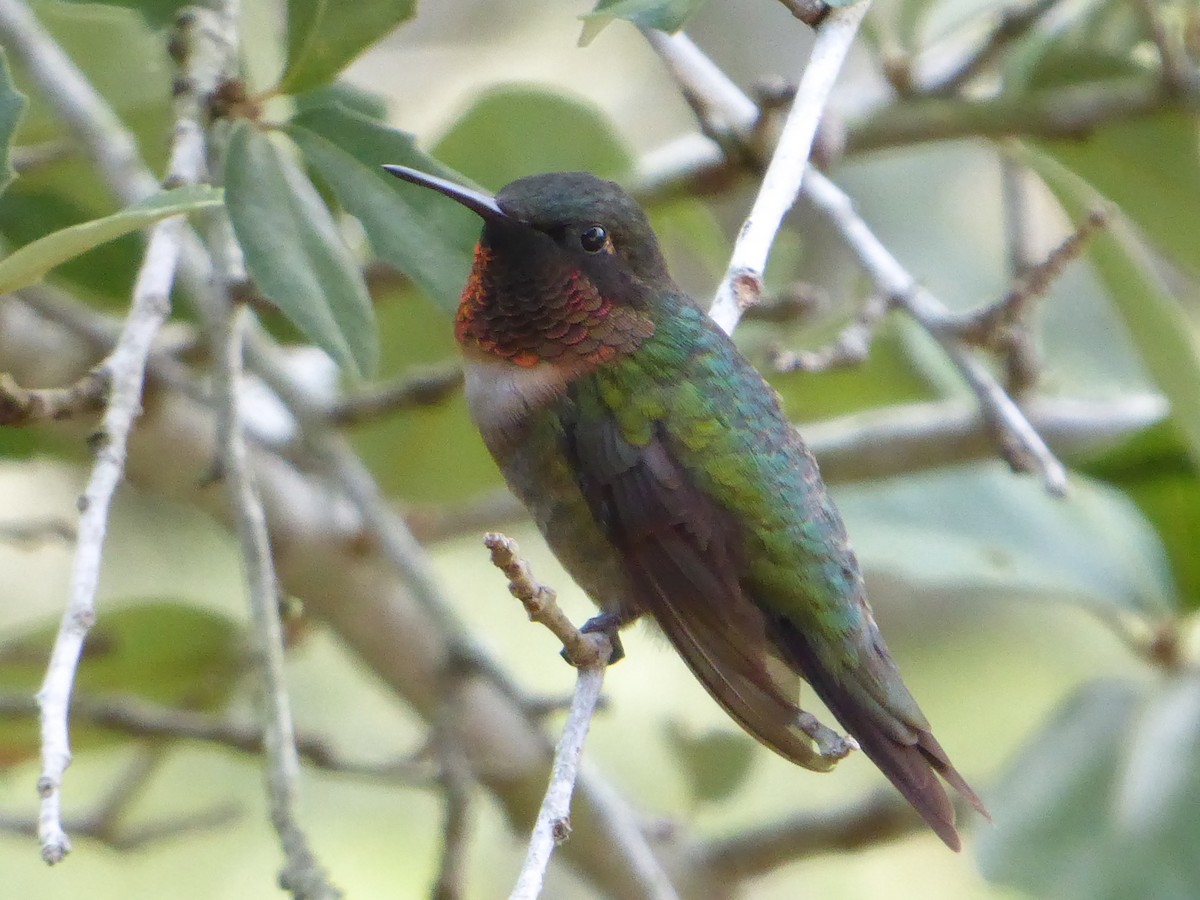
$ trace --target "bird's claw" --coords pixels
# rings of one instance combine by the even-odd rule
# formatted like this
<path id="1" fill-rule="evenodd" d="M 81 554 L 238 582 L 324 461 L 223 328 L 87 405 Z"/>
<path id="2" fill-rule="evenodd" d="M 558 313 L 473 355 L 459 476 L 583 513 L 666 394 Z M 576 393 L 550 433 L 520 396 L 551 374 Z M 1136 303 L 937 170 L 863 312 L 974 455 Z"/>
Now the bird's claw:
<path id="1" fill-rule="evenodd" d="M 611 647 L 611 652 L 607 665 L 616 664 L 626 656 L 618 632 L 619 628 L 625 623 L 622 617 L 614 613 L 602 613 L 588 620 L 579 630 L 583 633 L 603 633 L 608 637 Z M 564 659 L 570 662 L 565 649 L 559 653 Z"/>
<path id="2" fill-rule="evenodd" d="M 796 718 L 796 726 L 816 743 L 818 752 L 822 758 L 840 760 L 846 757 L 850 752 L 860 749 L 858 742 L 850 735 L 843 736 L 824 725 L 811 713 L 801 711 Z"/>

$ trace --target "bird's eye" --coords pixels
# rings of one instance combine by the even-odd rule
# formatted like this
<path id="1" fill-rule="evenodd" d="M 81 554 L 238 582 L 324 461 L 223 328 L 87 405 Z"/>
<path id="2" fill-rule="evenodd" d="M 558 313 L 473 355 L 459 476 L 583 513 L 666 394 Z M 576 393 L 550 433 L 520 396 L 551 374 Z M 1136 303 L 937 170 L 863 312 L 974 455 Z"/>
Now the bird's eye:
<path id="1" fill-rule="evenodd" d="M 601 225 L 592 225 L 583 231 L 580 235 L 580 243 L 583 249 L 589 253 L 596 253 L 602 250 L 606 246 L 608 238 L 606 230 Z"/>

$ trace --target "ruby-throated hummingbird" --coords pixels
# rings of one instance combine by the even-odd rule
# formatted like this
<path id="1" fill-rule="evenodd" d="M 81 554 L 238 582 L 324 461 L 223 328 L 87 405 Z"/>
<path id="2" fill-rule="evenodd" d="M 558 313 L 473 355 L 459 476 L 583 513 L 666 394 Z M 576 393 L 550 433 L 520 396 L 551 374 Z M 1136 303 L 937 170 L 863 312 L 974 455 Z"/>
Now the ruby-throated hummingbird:
<path id="1" fill-rule="evenodd" d="M 826 770 L 850 748 L 798 707 L 798 676 L 806 680 L 836 718 L 949 847 L 960 847 L 951 804 L 938 775 L 986 816 L 980 800 L 954 769 L 889 655 L 865 597 L 864 582 L 841 521 L 809 452 L 780 409 L 775 392 L 697 305 L 672 281 L 643 210 L 618 186 L 585 173 L 552 173 L 515 180 L 493 197 L 402 166 L 385 166 L 392 174 L 450 197 L 483 217 L 483 229 L 456 316 L 455 333 L 464 357 L 466 393 L 471 414 L 512 491 L 524 502 L 549 545 L 571 575 L 604 611 L 589 625 L 612 631 L 646 613 L 651 616 L 710 694 L 746 731 L 781 755 L 807 768 Z"/>

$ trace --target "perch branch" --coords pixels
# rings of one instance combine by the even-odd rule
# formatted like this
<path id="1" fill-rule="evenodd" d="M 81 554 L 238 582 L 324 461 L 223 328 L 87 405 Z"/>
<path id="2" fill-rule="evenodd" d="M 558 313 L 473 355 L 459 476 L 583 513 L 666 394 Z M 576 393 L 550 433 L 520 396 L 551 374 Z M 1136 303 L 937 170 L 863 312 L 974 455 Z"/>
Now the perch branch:
<path id="1" fill-rule="evenodd" d="M 598 701 L 612 647 L 610 640 L 604 633 L 582 633 L 569 619 L 557 604 L 555 591 L 535 579 L 527 561 L 519 556 L 519 548 L 514 540 L 498 533 L 488 533 L 484 539 L 494 565 L 506 575 L 510 593 L 522 602 L 531 620 L 548 628 L 561 642 L 568 659 L 579 671 L 574 697 L 554 757 L 549 785 L 535 823 L 526 857 L 509 900 L 532 900 L 540 895 L 545 875 L 554 847 L 568 840 L 571 830 L 569 813 L 571 798 L 578 775 L 582 746 Z"/>
<path id="2" fill-rule="evenodd" d="M 613 648 L 609 638 L 604 633 L 584 633 L 574 626 L 557 605 L 554 591 L 536 580 L 527 562 L 519 556 L 519 548 L 514 540 L 498 533 L 490 533 L 484 537 L 493 562 L 509 579 L 509 591 L 521 601 L 531 619 L 548 628 L 562 642 L 566 657 L 579 671 L 575 692 L 554 757 L 549 785 L 535 824 L 526 858 L 509 900 L 530 900 L 540 894 L 549 860 L 555 846 L 566 841 L 571 831 L 569 812 L 572 792 L 579 775 L 579 758 L 591 719 L 597 707 L 605 670 Z M 648 896 L 668 900 L 676 897 L 674 888 L 661 870 L 655 865 L 644 885 Z M 638 847 L 630 848 L 651 859 L 639 832 Z"/>
<path id="3" fill-rule="evenodd" d="M 484 544 L 489 549 L 492 563 L 504 573 L 509 580 L 508 588 L 511 594 L 522 602 L 530 620 L 546 627 L 562 644 L 569 662 L 578 668 L 592 667 L 608 661 L 609 655 L 604 653 L 594 635 L 580 631 L 556 603 L 556 591 L 534 579 L 529 563 L 521 557 L 516 541 L 500 533 L 488 533 L 484 538 Z"/>

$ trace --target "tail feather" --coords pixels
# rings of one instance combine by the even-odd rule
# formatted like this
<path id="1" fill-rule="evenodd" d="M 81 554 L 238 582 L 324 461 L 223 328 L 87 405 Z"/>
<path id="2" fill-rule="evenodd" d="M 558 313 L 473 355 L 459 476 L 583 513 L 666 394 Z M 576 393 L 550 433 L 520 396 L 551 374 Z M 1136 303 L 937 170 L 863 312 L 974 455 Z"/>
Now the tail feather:
<path id="1" fill-rule="evenodd" d="M 865 755 L 878 767 L 948 847 L 960 851 L 961 843 L 955 824 L 954 808 L 938 775 L 984 816 L 991 819 L 980 799 L 955 769 L 924 721 L 909 721 L 889 711 L 865 685 L 856 682 L 852 673 L 842 679 L 836 678 L 816 655 L 811 644 L 798 629 L 789 624 L 783 628 L 782 643 L 817 695 L 841 724 L 858 742 Z"/>

